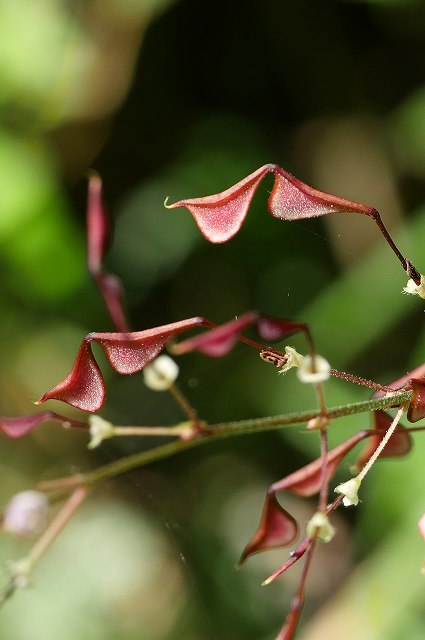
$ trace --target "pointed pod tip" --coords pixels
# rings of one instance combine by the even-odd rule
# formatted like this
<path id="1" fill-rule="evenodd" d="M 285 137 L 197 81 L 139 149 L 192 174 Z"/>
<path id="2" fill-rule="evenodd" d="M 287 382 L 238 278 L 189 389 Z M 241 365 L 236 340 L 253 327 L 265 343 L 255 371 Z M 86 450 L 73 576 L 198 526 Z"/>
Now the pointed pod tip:
<path id="1" fill-rule="evenodd" d="M 37 406 L 41 405 L 49 399 L 48 395 L 48 391 L 47 393 L 44 393 L 39 399 L 35 400 L 31 399 L 32 403 Z"/>
<path id="2" fill-rule="evenodd" d="M 164 201 L 163 206 L 167 209 L 172 209 L 181 206 L 179 203 L 168 204 L 169 198 L 171 197 L 167 196 Z"/>
<path id="3" fill-rule="evenodd" d="M 267 586 L 273 582 L 274 578 L 274 576 L 270 576 L 261 583 L 262 588 L 263 587 Z"/>
<path id="4" fill-rule="evenodd" d="M 86 173 L 86 177 L 89 181 L 92 180 L 101 180 L 100 175 L 98 171 L 92 168 L 89 168 Z"/>
<path id="5" fill-rule="evenodd" d="M 73 397 L 65 393 L 55 393 L 56 387 L 43 395 L 40 399 L 34 402 L 36 406 L 40 405 L 49 400 L 56 400 L 70 405 L 85 412 L 92 413 L 99 411 L 105 402 L 106 396 L 106 392 L 103 390 L 94 394 L 87 394 L 87 396 L 82 395 L 81 397 Z"/>

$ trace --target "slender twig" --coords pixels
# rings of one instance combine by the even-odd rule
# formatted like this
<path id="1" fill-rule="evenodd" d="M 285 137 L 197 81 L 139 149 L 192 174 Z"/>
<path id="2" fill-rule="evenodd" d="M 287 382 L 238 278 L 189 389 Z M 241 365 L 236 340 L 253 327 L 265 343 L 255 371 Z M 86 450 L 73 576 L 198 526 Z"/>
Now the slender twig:
<path id="1" fill-rule="evenodd" d="M 317 538 L 312 538 L 307 546 L 306 553 L 306 557 L 297 591 L 294 597 L 291 601 L 290 610 L 288 614 L 283 627 L 275 640 L 291 640 L 293 637 L 298 625 L 304 603 L 306 582 L 311 566 L 317 542 Z"/>
<path id="2" fill-rule="evenodd" d="M 403 268 L 406 272 L 410 278 L 412 278 L 416 285 L 420 285 L 421 281 L 421 275 L 411 262 L 404 257 L 398 248 L 395 244 L 391 236 L 386 228 L 378 211 L 374 209 L 372 211 L 373 220 L 374 219 L 382 234 L 393 251 L 399 260 Z"/>
<path id="3" fill-rule="evenodd" d="M 25 557 L 10 564 L 11 578 L 0 593 L 0 607 L 12 596 L 16 589 L 24 587 L 28 585 L 30 574 L 34 567 L 40 559 L 46 552 L 64 528 L 86 497 L 88 492 L 87 486 L 81 485 L 76 487 L 62 508 L 50 524 Z"/>
<path id="4" fill-rule="evenodd" d="M 321 414 L 323 418 L 327 417 L 327 411 L 324 396 L 323 385 L 320 383 L 315 383 L 315 388 L 318 401 Z"/>
<path id="5" fill-rule="evenodd" d="M 327 426 L 321 429 L 321 457 L 322 463 L 321 482 L 318 506 L 318 512 L 325 513 L 328 500 L 328 487 L 329 483 L 328 464 L 328 449 Z"/>
<path id="6" fill-rule="evenodd" d="M 199 418 L 196 410 L 192 406 L 189 401 L 175 384 L 171 384 L 168 390 L 169 393 L 173 399 L 180 408 L 183 413 L 189 420 L 199 431 L 203 431 L 203 425 Z"/>
<path id="7" fill-rule="evenodd" d="M 114 436 L 149 436 L 180 437 L 187 435 L 191 426 L 187 423 L 177 425 L 168 427 L 166 426 L 114 426 Z"/>
<path id="8" fill-rule="evenodd" d="M 346 381 L 351 382 L 372 389 L 376 391 L 387 392 L 394 392 L 394 389 L 391 387 L 386 385 L 382 385 L 373 381 L 357 376 L 340 371 L 335 369 L 330 369 L 330 375 L 340 378 Z"/>
<path id="9" fill-rule="evenodd" d="M 27 556 L 32 567 L 48 549 L 63 529 L 78 508 L 87 496 L 88 490 L 86 486 L 82 485 L 75 489 L 68 500 L 56 516 L 44 533 L 33 547 Z"/>

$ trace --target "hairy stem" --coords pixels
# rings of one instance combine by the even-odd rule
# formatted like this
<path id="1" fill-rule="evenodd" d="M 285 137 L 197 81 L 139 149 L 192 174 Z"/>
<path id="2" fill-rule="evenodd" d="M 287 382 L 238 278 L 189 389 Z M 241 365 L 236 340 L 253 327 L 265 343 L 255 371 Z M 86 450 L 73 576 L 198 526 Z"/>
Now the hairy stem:
<path id="1" fill-rule="evenodd" d="M 392 392 L 395 390 L 388 386 L 380 384 L 364 378 L 343 372 L 333 369 L 330 370 L 330 375 L 340 378 L 346 381 L 351 382 L 372 389 L 376 391 L 388 392 Z"/>

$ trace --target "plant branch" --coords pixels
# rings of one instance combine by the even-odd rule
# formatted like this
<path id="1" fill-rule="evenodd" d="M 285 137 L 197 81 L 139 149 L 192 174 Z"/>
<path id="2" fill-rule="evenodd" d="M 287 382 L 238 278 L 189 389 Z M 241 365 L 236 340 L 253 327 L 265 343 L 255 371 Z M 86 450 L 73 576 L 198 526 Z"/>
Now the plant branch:
<path id="1" fill-rule="evenodd" d="M 275 640 L 291 640 L 295 634 L 299 621 L 304 603 L 305 589 L 308 575 L 311 565 L 317 543 L 317 537 L 311 539 L 306 550 L 307 556 L 303 568 L 297 592 L 291 602 L 290 610 L 283 627 Z"/>
<path id="2" fill-rule="evenodd" d="M 55 491 L 53 499 L 60 499 L 76 486 L 83 484 L 91 486 L 126 473 L 143 466 L 172 456 L 205 443 L 230 437 L 273 430 L 290 426 L 295 424 L 304 423 L 321 415 L 321 410 L 312 410 L 305 412 L 299 412 L 282 415 L 205 426 L 202 432 L 195 435 L 192 439 L 184 440 L 179 439 L 151 449 L 140 452 L 105 465 L 87 473 L 79 473 L 74 478 L 69 476 L 51 481 L 39 483 L 38 488 L 45 491 Z M 336 407 L 327 410 L 327 415 L 329 419 L 398 406 L 409 402 L 412 396 L 412 391 L 403 391 L 387 397 L 369 400 Z"/>
<path id="3" fill-rule="evenodd" d="M 183 413 L 193 425 L 193 426 L 201 431 L 203 430 L 203 426 L 200 421 L 197 413 L 188 400 L 181 391 L 175 384 L 171 384 L 168 390 L 169 394 L 180 408 Z"/>

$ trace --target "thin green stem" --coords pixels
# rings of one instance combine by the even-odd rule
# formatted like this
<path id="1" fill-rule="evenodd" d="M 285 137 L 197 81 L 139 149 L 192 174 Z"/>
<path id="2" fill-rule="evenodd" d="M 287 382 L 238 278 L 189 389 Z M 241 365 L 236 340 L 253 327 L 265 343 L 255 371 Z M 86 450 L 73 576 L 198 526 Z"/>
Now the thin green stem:
<path id="1" fill-rule="evenodd" d="M 32 567 L 50 547 L 61 532 L 72 516 L 87 496 L 88 490 L 86 486 L 83 485 L 76 488 L 68 500 L 59 512 L 46 530 L 28 554 L 26 558 Z"/>
<path id="2" fill-rule="evenodd" d="M 29 583 L 29 577 L 35 565 L 51 546 L 86 497 L 88 492 L 88 487 L 81 485 L 77 485 L 65 504 L 26 556 L 15 562 L 10 563 L 9 569 L 11 573 L 11 578 L 5 586 L 0 592 L 0 607 L 12 596 L 16 589 L 26 587 Z"/>
<path id="3" fill-rule="evenodd" d="M 171 384 L 168 390 L 169 393 L 173 399 L 180 408 L 183 413 L 192 423 L 196 427 L 201 431 L 203 430 L 203 426 L 200 421 L 197 413 L 188 400 L 181 391 L 175 384 Z"/>
<path id="4" fill-rule="evenodd" d="M 192 426 L 188 422 L 174 426 L 114 426 L 114 436 L 151 436 L 155 437 L 159 436 L 168 437 L 187 437 L 191 430 L 193 430 Z"/>
<path id="5" fill-rule="evenodd" d="M 322 425 L 320 430 L 321 456 L 322 463 L 321 480 L 321 484 L 318 505 L 318 511 L 324 513 L 326 508 L 328 497 L 328 471 L 327 467 L 328 459 L 328 445 L 327 428 L 330 423 L 327 412 L 323 386 L 321 382 L 315 384 L 316 393 L 320 408 Z"/>
<path id="6" fill-rule="evenodd" d="M 272 430 L 283 427 L 288 427 L 294 424 L 306 422 L 314 418 L 320 417 L 321 413 L 318 409 L 309 411 L 299 412 L 261 418 L 222 423 L 207 426 L 211 437 L 225 437 L 250 433 Z M 410 402 L 412 395 L 412 391 L 399 391 L 390 396 L 363 401 L 335 407 L 327 410 L 327 416 L 330 420 L 336 418 L 355 414 L 387 409 L 393 407 L 397 407 L 403 404 Z"/>
<path id="7" fill-rule="evenodd" d="M 39 490 L 46 490 L 54 492 L 54 499 L 60 499 L 76 486 L 82 484 L 90 486 L 126 473 L 153 462 L 167 458 L 205 443 L 226 438 L 253 433 L 258 433 L 288 427 L 295 424 L 304 423 L 321 415 L 321 410 L 312 410 L 262 418 L 217 424 L 205 426 L 203 432 L 197 434 L 191 439 L 173 441 L 165 444 L 112 462 L 87 473 L 75 475 L 75 482 L 71 476 L 39 484 Z M 349 415 L 394 407 L 409 403 L 412 395 L 412 391 L 403 391 L 388 397 L 364 401 L 332 408 L 327 410 L 327 418 L 332 419 Z"/>

